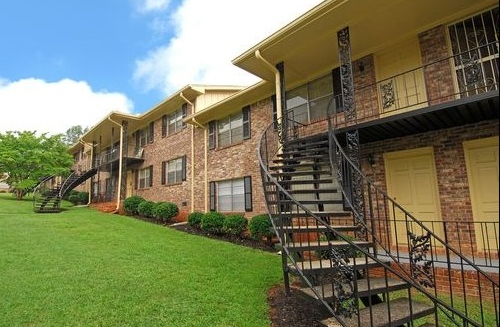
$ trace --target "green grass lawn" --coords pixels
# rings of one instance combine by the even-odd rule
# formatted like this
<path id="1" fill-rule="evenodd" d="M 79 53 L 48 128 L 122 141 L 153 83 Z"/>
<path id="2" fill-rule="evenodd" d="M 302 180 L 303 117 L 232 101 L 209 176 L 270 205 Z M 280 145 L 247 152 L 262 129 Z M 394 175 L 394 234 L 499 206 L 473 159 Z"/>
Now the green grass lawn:
<path id="1" fill-rule="evenodd" d="M 0 194 L 0 326 L 190 326 L 203 327 L 207 326 L 262 327 L 270 325 L 266 296 L 268 288 L 282 281 L 280 257 L 274 254 L 193 235 L 128 217 L 101 213 L 86 207 L 69 207 L 61 213 L 34 214 L 31 200 L 16 201 L 11 195 Z"/>

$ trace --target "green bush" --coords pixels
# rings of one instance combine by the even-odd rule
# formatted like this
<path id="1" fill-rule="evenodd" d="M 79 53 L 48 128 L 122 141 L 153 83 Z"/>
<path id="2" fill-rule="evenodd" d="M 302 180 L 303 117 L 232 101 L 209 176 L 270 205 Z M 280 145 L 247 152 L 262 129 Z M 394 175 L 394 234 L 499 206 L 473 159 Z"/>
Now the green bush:
<path id="1" fill-rule="evenodd" d="M 73 205 L 77 205 L 79 203 L 79 199 L 80 199 L 78 194 L 72 193 L 74 194 L 70 194 L 67 198 L 67 200 L 73 204 Z"/>
<path id="2" fill-rule="evenodd" d="M 140 215 L 144 217 L 150 218 L 154 216 L 153 215 L 152 211 L 155 204 L 155 202 L 149 201 L 143 201 L 138 205 L 137 210 L 139 214 Z"/>
<path id="3" fill-rule="evenodd" d="M 257 215 L 251 218 L 248 225 L 250 234 L 254 239 L 258 240 L 262 240 L 262 238 L 266 238 L 267 243 L 271 244 L 271 239 L 275 234 L 272 228 L 272 224 L 268 215 L 263 214 L 261 215 Z"/>
<path id="4" fill-rule="evenodd" d="M 203 218 L 204 214 L 205 213 L 199 212 L 193 212 L 188 215 L 188 220 L 187 218 L 188 225 L 194 228 L 200 228 L 201 222 Z"/>
<path id="5" fill-rule="evenodd" d="M 89 199 L 89 193 L 87 192 L 79 192 L 78 195 L 78 202 L 81 204 L 87 204 Z"/>
<path id="6" fill-rule="evenodd" d="M 225 217 L 222 213 L 218 212 L 208 212 L 203 215 L 200 226 L 201 228 L 202 229 L 210 233 L 219 234 L 223 233 L 223 226 L 225 218 Z"/>
<path id="7" fill-rule="evenodd" d="M 139 196 L 133 196 L 126 198 L 124 201 L 123 208 L 126 214 L 129 215 L 135 215 L 139 214 L 138 209 L 139 204 L 145 201 L 145 199 Z"/>
<path id="8" fill-rule="evenodd" d="M 243 215 L 236 214 L 226 215 L 223 225 L 223 231 L 229 234 L 238 236 L 242 234 L 246 229 L 248 225 L 248 221 L 247 220 Z"/>
<path id="9" fill-rule="evenodd" d="M 69 201 L 71 202 L 73 202 L 69 200 L 70 196 L 73 196 L 71 195 L 75 196 L 76 194 L 76 196 L 81 192 L 79 192 L 75 190 L 70 190 L 72 191 L 68 192 L 64 199 Z"/>
<path id="10" fill-rule="evenodd" d="M 154 217 L 165 222 L 169 222 L 171 219 L 177 215 L 179 211 L 178 207 L 175 203 L 169 202 L 158 202 L 153 206 L 152 213 L 153 217 Z"/>

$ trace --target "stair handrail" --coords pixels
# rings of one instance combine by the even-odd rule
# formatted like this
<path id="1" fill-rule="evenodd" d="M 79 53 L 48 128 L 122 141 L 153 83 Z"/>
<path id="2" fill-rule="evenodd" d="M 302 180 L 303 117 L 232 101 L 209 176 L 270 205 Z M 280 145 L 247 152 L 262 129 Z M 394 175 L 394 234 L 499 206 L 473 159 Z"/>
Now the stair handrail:
<path id="1" fill-rule="evenodd" d="M 83 177 L 85 180 L 94 175 L 97 170 L 96 168 L 92 168 L 90 169 L 85 171 L 81 173 L 77 173 L 76 171 L 73 171 L 65 180 L 60 188 L 59 197 L 63 198 L 68 192 L 76 186 L 77 185 L 74 185 L 76 181 Z M 79 184 L 82 182 L 78 183 Z"/>
<path id="2" fill-rule="evenodd" d="M 332 172 L 335 172 L 335 166 L 340 167 L 339 161 L 349 164 L 349 169 L 356 174 L 368 185 L 384 198 L 384 199 L 392 204 L 393 212 L 395 207 L 404 213 L 405 218 L 409 218 L 412 224 L 415 224 L 427 234 L 420 237 L 414 235 L 408 230 L 408 240 L 418 238 L 416 239 L 427 241 L 433 240 L 438 242 L 440 246 L 444 247 L 449 260 L 450 253 L 456 256 L 463 265 L 464 261 L 477 275 L 478 280 L 482 278 L 491 283 L 493 298 L 495 305 L 496 322 L 499 323 L 498 300 L 498 292 L 500 285 L 488 274 L 482 269 L 442 239 L 410 213 L 380 188 L 373 183 L 348 156 L 342 147 L 336 135 L 336 130 L 332 120 L 331 107 L 334 107 L 333 116 L 337 117 L 336 107 L 332 105 L 334 101 L 333 97 L 328 104 L 327 111 L 329 150 L 330 163 Z M 366 224 L 366 220 L 363 214 L 356 211 L 356 205 L 351 200 L 350 195 L 346 192 L 341 175 L 337 175 L 340 184 L 344 199 L 356 217 L 355 222 L 363 224 L 364 231 L 371 234 L 371 240 L 373 241 L 384 250 L 386 255 L 390 257 L 401 269 L 407 276 L 399 276 L 411 284 L 431 299 L 442 311 L 443 307 L 450 311 L 452 315 L 456 314 L 473 326 L 483 326 L 470 319 L 467 315 L 453 307 L 453 299 L 451 304 L 446 303 L 437 297 L 437 289 L 433 294 L 426 289 L 424 284 L 413 282 L 414 277 L 405 270 L 399 261 L 383 243 L 379 237 L 374 233 L 374 229 Z M 363 249 L 359 249 L 370 256 L 372 255 Z M 374 219 L 373 215 L 371 215 L 370 219 Z M 376 201 L 380 201 L 379 196 Z M 408 229 L 408 222 L 406 222 L 407 227 Z M 410 266 L 411 264 L 411 255 L 410 258 Z M 432 251 L 432 244 L 430 248 Z"/>
<path id="3" fill-rule="evenodd" d="M 43 185 L 48 181 L 55 177 L 54 175 L 48 175 L 38 180 L 33 189 L 33 206 L 35 209 L 36 203 L 36 196 L 38 193 L 39 188 Z"/>
<path id="4" fill-rule="evenodd" d="M 388 271 L 397 276 L 433 300 L 435 306 L 440 306 L 441 310 L 451 319 L 451 315 L 455 315 L 468 323 L 472 326 L 481 326 L 481 324 L 474 321 L 458 310 L 433 295 L 407 274 L 400 273 L 400 271 L 393 268 L 363 248 L 354 243 L 349 239 L 323 222 L 319 217 L 298 201 L 285 189 L 282 186 L 276 178 L 272 176 L 268 168 L 268 163 L 271 158 L 281 151 L 282 145 L 281 141 L 274 140 L 278 143 L 273 151 L 269 149 L 267 139 L 269 133 L 279 131 L 276 127 L 283 124 L 273 122 L 261 136 L 259 143 L 259 149 L 258 154 L 263 182 L 268 181 L 289 201 L 300 208 L 318 223 L 324 226 L 338 238 L 346 242 L 351 246 L 373 260 L 377 262 Z M 297 263 L 286 246 L 286 243 L 278 232 L 278 227 L 272 216 L 272 209 L 267 202 L 268 214 L 279 241 L 283 246 L 283 250 L 286 255 L 292 264 L 298 267 Z M 339 317 L 330 306 L 314 288 L 309 280 L 302 274 L 302 278 L 328 310 L 336 317 Z M 490 277 L 481 270 L 479 270 L 481 275 L 487 279 L 492 283 L 494 290 L 498 288 L 498 284 L 493 281 Z M 451 313 L 443 311 L 442 307 L 447 308 Z M 384 245 L 377 239 L 373 239 L 382 245 Z M 497 317 L 498 322 L 498 312 L 495 312 Z M 393 259 L 397 258 L 391 255 Z M 468 262 L 474 264 L 465 258 Z M 300 269 L 296 270 L 301 273 Z"/>
<path id="5" fill-rule="evenodd" d="M 258 154 L 259 162 L 261 169 L 261 174 L 263 182 L 267 179 L 292 203 L 303 210 L 311 218 L 315 219 L 315 222 L 323 226 L 338 239 L 342 240 L 382 266 L 386 270 L 418 289 L 419 287 L 416 282 L 408 278 L 392 267 L 355 243 L 350 239 L 324 222 L 319 216 L 312 212 L 286 190 L 282 186 L 276 178 L 272 176 L 268 168 L 269 150 L 265 145 L 265 156 L 263 153 L 263 146 L 265 138 L 268 131 L 273 131 L 278 132 L 277 126 L 283 125 L 274 121 L 261 136 L 259 143 L 260 144 Z M 343 320 L 340 313 L 336 312 L 332 307 L 314 287 L 312 282 L 303 274 L 301 269 L 295 270 L 300 274 L 302 279 L 307 285 L 321 303 L 337 320 L 343 327 L 349 326 Z M 278 239 L 282 247 L 282 255 L 286 254 L 287 259 L 298 269 L 299 265 L 286 245 L 286 243 L 282 237 L 278 232 L 278 227 L 272 216 L 272 210 L 266 200 L 266 202 L 269 218 Z M 336 262 L 336 266 L 342 269 L 349 269 L 346 262 Z M 472 322 L 472 326 L 481 327 L 479 324 Z M 281 119 L 287 119 L 292 124 L 296 123 L 285 117 Z M 463 318 L 467 318 L 459 312 L 456 313 Z M 277 154 L 282 145 L 273 153 Z M 266 163 L 264 163 L 264 158 L 266 158 Z M 329 259 L 333 261 L 332 257 Z"/>
<path id="6" fill-rule="evenodd" d="M 60 188 L 58 196 L 62 199 L 64 194 L 67 192 L 65 190 L 70 186 L 74 179 L 76 177 L 79 175 L 76 170 L 72 170 L 70 175 L 64 180 Z"/>

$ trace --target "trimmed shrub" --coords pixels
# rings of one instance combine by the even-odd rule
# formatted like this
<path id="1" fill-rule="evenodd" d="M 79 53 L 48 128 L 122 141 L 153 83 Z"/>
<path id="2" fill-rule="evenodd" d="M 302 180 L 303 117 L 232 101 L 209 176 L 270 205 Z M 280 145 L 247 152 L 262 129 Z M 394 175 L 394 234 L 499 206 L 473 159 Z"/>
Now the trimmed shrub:
<path id="1" fill-rule="evenodd" d="M 82 204 L 87 204 L 89 195 L 87 192 L 81 192 L 73 190 L 71 190 L 65 198 L 67 200 L 73 204 L 75 205 Z"/>
<path id="2" fill-rule="evenodd" d="M 137 210 L 139 214 L 140 215 L 144 217 L 150 218 L 153 217 L 152 211 L 155 204 L 155 202 L 149 201 L 143 201 L 138 205 Z"/>
<path id="3" fill-rule="evenodd" d="M 126 214 L 129 215 L 135 215 L 139 214 L 138 209 L 139 204 L 145 201 L 145 199 L 139 196 L 132 196 L 125 199 L 123 204 L 123 208 Z"/>
<path id="4" fill-rule="evenodd" d="M 154 205 L 152 209 L 152 213 L 153 217 L 165 222 L 169 222 L 171 219 L 177 215 L 179 211 L 177 205 L 171 202 L 159 202 Z"/>
<path id="5" fill-rule="evenodd" d="M 266 238 L 267 243 L 271 245 L 271 241 L 275 234 L 272 228 L 272 225 L 269 216 L 264 214 L 260 214 L 262 215 L 257 215 L 251 218 L 248 225 L 250 234 L 254 239 L 259 240 Z"/>
<path id="6" fill-rule="evenodd" d="M 67 200 L 73 204 L 73 205 L 77 205 L 79 202 L 79 194 L 77 194 L 73 193 L 73 194 L 68 195 Z"/>
<path id="7" fill-rule="evenodd" d="M 89 193 L 87 192 L 79 192 L 78 195 L 78 202 L 81 204 L 87 204 L 89 199 Z"/>
<path id="8" fill-rule="evenodd" d="M 67 200 L 71 202 L 73 202 L 69 200 L 70 196 L 74 195 L 78 195 L 79 193 L 79 192 L 75 190 L 71 190 L 71 191 L 67 193 L 67 194 L 63 199 Z"/>
<path id="9" fill-rule="evenodd" d="M 223 226 L 225 218 L 225 217 L 222 213 L 218 212 L 208 212 L 203 215 L 200 226 L 204 230 L 210 233 L 219 234 L 223 233 Z"/>
<path id="10" fill-rule="evenodd" d="M 187 218 L 188 225 L 194 228 L 200 228 L 201 226 L 201 222 L 203 218 L 204 214 L 203 212 L 193 212 L 188 215 L 188 220 Z"/>
<path id="11" fill-rule="evenodd" d="M 247 220 L 243 215 L 236 214 L 226 215 L 223 225 L 223 231 L 229 234 L 238 236 L 242 234 L 246 229 L 248 225 L 248 221 Z"/>

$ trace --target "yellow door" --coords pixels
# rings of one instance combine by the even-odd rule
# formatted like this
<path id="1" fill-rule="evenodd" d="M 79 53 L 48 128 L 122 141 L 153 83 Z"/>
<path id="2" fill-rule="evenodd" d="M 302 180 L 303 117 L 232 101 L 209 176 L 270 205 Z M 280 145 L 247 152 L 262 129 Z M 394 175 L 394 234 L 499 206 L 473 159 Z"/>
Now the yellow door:
<path id="1" fill-rule="evenodd" d="M 388 195 L 391 197 L 409 213 L 440 237 L 443 237 L 443 228 L 441 219 L 436 176 L 432 147 L 388 153 L 383 156 L 385 161 Z M 407 233 L 408 229 L 404 214 L 400 209 L 390 215 L 393 220 L 391 226 L 393 245 L 400 244 L 407 244 Z M 411 224 L 410 230 L 418 236 L 427 233 L 415 224 Z"/>
<path id="2" fill-rule="evenodd" d="M 381 115 L 383 116 L 400 113 L 406 111 L 417 109 L 427 105 L 427 98 L 425 88 L 423 73 L 421 67 L 421 60 L 418 39 L 415 38 L 399 44 L 385 51 L 376 54 L 376 60 L 379 100 L 379 106 Z"/>
<path id="3" fill-rule="evenodd" d="M 126 180 L 126 193 L 125 197 L 127 198 L 133 195 L 133 188 L 134 178 L 133 173 L 130 169 L 130 171 L 127 171 Z"/>
<path id="4" fill-rule="evenodd" d="M 499 229 L 498 225 L 499 213 L 499 141 L 498 137 L 482 139 L 464 142 L 464 150 L 466 161 L 468 179 L 473 212 L 474 226 L 478 251 L 488 250 L 494 253 L 498 253 L 498 245 Z"/>

